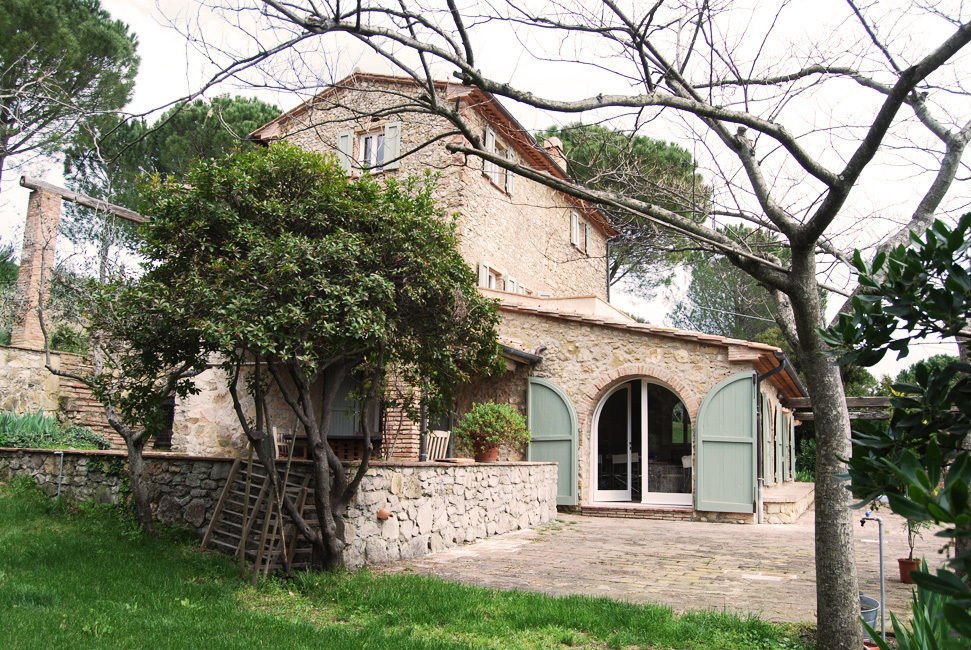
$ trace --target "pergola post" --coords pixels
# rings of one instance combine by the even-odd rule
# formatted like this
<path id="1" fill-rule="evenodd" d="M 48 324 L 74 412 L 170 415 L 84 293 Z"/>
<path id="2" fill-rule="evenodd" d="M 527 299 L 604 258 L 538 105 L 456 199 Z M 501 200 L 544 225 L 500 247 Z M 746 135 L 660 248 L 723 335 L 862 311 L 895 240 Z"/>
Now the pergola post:
<path id="1" fill-rule="evenodd" d="M 46 306 L 50 291 L 50 280 L 54 261 L 61 209 L 62 196 L 43 189 L 33 189 L 29 198 L 22 251 L 16 291 L 16 310 L 11 335 L 11 345 L 31 349 L 44 349 L 44 338 L 38 315 L 38 306 Z"/>

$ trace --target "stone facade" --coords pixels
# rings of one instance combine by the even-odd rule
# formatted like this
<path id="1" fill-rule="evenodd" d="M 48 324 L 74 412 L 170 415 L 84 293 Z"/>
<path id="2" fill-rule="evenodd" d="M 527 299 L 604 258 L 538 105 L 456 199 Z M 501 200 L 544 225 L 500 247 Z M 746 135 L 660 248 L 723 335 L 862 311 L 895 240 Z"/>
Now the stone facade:
<path id="1" fill-rule="evenodd" d="M 501 463 L 458 465 L 435 463 L 375 463 L 369 470 L 347 511 L 345 561 L 352 567 L 411 558 L 482 538 L 548 523 L 556 516 L 556 465 L 548 463 Z M 30 476 L 49 497 L 57 494 L 59 471 L 61 496 L 70 499 L 117 503 L 126 497 L 127 473 L 123 453 L 63 451 L 63 468 L 60 454 L 51 450 L 0 450 L 0 482 L 15 476 Z M 234 459 L 149 452 L 145 454 L 153 509 L 158 520 L 188 528 L 204 535 Z M 376 516 L 380 509 L 391 513 L 384 521 Z"/>
<path id="2" fill-rule="evenodd" d="M 401 159 L 399 170 L 380 173 L 396 175 L 434 173 L 439 175 L 436 198 L 442 209 L 458 215 L 459 250 L 474 270 L 484 263 L 501 275 L 502 281 L 512 280 L 538 295 L 568 296 L 594 295 L 606 301 L 606 233 L 598 226 L 591 227 L 586 252 L 570 243 L 571 212 L 578 211 L 581 231 L 586 235 L 585 223 L 593 224 L 568 196 L 522 177 L 515 177 L 511 185 L 498 185 L 483 173 L 481 160 L 448 152 L 447 143 L 466 144 L 461 135 L 434 141 L 455 128 L 443 119 L 423 114 L 393 113 L 393 118 L 374 118 L 387 113 L 401 102 L 401 93 L 418 92 L 415 88 L 387 78 L 363 75 L 319 95 L 312 104 L 292 111 L 269 129 L 261 129 L 256 135 L 269 139 L 283 138 L 306 149 L 336 155 L 340 133 L 354 133 L 352 159 L 360 159 L 360 135 L 381 129 L 392 120 L 400 124 L 400 152 L 415 152 Z M 443 102 L 454 102 L 456 97 L 462 97 L 460 110 L 480 134 L 490 122 L 485 115 L 485 104 L 468 99 L 469 88 L 456 84 L 440 87 Z M 497 126 L 496 135 L 498 146 L 512 153 L 519 162 L 524 158 L 522 145 Z"/>

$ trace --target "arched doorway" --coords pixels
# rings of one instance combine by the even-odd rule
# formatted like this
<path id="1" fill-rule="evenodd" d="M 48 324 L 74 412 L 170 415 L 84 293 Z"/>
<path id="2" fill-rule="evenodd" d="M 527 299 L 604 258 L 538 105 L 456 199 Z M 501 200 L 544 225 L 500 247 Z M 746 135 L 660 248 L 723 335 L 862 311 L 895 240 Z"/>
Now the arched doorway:
<path id="1" fill-rule="evenodd" d="M 630 502 L 661 505 L 692 505 L 692 428 L 687 408 L 679 396 L 667 387 L 647 378 L 639 378 L 617 385 L 603 398 L 595 413 L 592 440 L 593 500 L 603 502 Z"/>

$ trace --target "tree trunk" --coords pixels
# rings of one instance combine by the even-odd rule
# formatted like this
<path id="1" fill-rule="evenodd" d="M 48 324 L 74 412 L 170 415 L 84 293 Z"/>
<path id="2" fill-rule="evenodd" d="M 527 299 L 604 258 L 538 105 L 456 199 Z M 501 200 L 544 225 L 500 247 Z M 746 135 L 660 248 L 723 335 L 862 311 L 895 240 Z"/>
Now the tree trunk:
<path id="1" fill-rule="evenodd" d="M 146 534 L 154 535 L 153 518 L 148 487 L 144 473 L 144 463 L 142 453 L 144 445 L 143 441 L 135 439 L 131 436 L 124 436 L 128 453 L 129 481 L 137 519 L 142 529 Z"/>
<path id="2" fill-rule="evenodd" d="M 845 649 L 857 650 L 863 646 L 851 511 L 852 498 L 845 481 L 836 477 L 847 472 L 846 464 L 838 458 L 847 458 L 851 455 L 850 422 L 840 372 L 817 331 L 822 322 L 822 312 L 815 280 L 815 259 L 811 253 L 794 251 L 792 278 L 797 284 L 791 297 L 799 341 L 798 353 L 813 406 L 817 447 L 815 495 L 815 561 L 817 589 L 817 647 L 828 650 Z"/>

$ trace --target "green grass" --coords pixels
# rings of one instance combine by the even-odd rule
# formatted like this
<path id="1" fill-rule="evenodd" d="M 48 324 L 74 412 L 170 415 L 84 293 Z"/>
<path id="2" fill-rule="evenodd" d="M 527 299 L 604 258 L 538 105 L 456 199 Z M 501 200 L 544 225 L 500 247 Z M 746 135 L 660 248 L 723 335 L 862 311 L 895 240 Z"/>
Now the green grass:
<path id="1" fill-rule="evenodd" d="M 666 608 L 579 597 L 557 598 L 532 593 L 500 591 L 465 586 L 419 576 L 378 576 L 362 571 L 332 575 L 304 574 L 290 581 L 268 580 L 254 588 L 238 580 L 235 565 L 226 557 L 196 551 L 194 542 L 170 533 L 159 539 L 144 539 L 121 509 L 89 505 L 69 510 L 46 499 L 32 486 L 16 481 L 0 489 L 0 646 L 7 648 L 181 648 L 294 648 L 631 648 L 804 648 L 797 630 L 721 613 L 693 613 L 677 617 Z"/>

